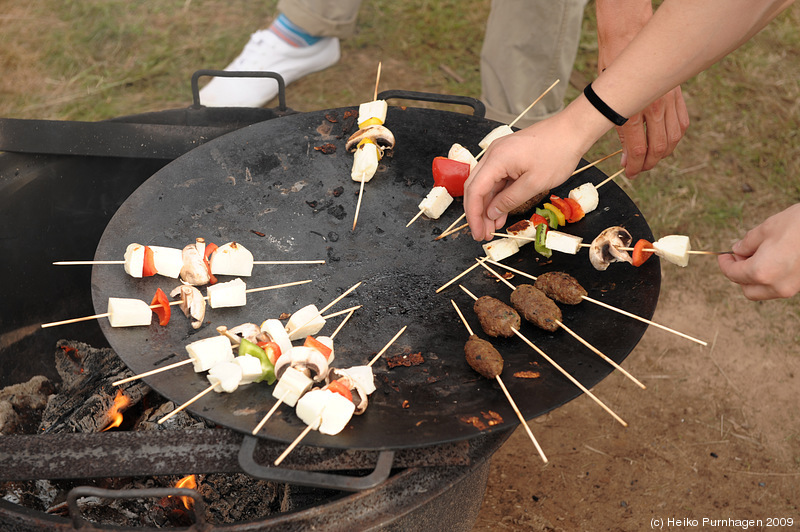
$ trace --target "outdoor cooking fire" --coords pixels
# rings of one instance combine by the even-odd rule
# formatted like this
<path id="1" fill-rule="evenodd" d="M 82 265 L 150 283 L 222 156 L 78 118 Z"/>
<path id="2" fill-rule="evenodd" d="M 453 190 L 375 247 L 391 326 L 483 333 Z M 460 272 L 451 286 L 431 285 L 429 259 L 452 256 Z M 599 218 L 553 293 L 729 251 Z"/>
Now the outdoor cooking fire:
<path id="1" fill-rule="evenodd" d="M 195 489 L 197 486 L 196 475 L 192 474 L 193 475 L 188 475 L 179 480 L 175 485 L 176 488 L 180 488 Z M 180 498 L 184 506 L 189 510 L 193 508 L 194 504 L 193 500 L 189 497 L 181 496 Z"/>
<path id="2" fill-rule="evenodd" d="M 130 399 L 123 394 L 122 390 L 118 389 L 114 401 L 107 414 L 112 421 L 107 427 L 101 431 L 104 432 L 113 428 L 120 426 L 123 420 L 123 416 L 122 412 L 130 405 Z"/>

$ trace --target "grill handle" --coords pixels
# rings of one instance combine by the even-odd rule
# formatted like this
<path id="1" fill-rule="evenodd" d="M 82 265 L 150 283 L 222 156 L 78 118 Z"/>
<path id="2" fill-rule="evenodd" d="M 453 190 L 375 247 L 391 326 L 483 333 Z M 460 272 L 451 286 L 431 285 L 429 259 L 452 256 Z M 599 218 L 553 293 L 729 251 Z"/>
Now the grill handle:
<path id="1" fill-rule="evenodd" d="M 388 90 L 378 93 L 378 99 L 388 100 L 389 99 L 401 99 L 460 105 L 471 107 L 473 110 L 473 115 L 479 118 L 485 118 L 485 105 L 479 100 L 471 97 L 412 91 L 400 90 Z"/>
<path id="2" fill-rule="evenodd" d="M 344 491 L 359 491 L 375 487 L 388 479 L 394 459 L 394 451 L 381 451 L 378 456 L 375 467 L 371 473 L 365 476 L 350 476 L 265 466 L 257 463 L 254 457 L 258 438 L 250 436 L 245 436 L 240 447 L 238 458 L 240 466 L 244 472 L 256 478 L 263 480 L 273 481 L 316 488 L 334 489 Z"/>
<path id="3" fill-rule="evenodd" d="M 90 523 L 81 516 L 77 502 L 80 497 L 94 497 L 110 499 L 157 498 L 162 498 L 170 496 L 191 498 L 194 502 L 192 510 L 194 517 L 194 525 L 188 529 L 201 531 L 207 528 L 205 520 L 205 504 L 203 499 L 197 491 L 185 488 L 155 488 L 145 489 L 111 490 L 87 486 L 79 486 L 69 491 L 67 497 L 67 504 L 74 529 L 89 527 Z"/>
<path id="4" fill-rule="evenodd" d="M 259 78 L 271 78 L 276 80 L 278 84 L 278 92 L 279 104 L 278 109 L 281 111 L 287 111 L 286 105 L 285 82 L 281 75 L 275 72 L 253 71 L 231 71 L 202 69 L 197 71 L 192 75 L 191 82 L 191 86 L 193 101 L 192 108 L 196 109 L 202 107 L 199 94 L 199 79 L 204 76 L 217 77 Z"/>

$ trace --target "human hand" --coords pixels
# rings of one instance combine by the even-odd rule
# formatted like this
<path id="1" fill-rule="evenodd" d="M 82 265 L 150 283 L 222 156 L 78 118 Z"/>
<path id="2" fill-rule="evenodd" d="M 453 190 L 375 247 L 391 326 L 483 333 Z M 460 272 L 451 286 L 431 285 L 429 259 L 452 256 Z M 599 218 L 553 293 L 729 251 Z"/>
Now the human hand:
<path id="1" fill-rule="evenodd" d="M 791 297 L 800 292 L 800 203 L 770 217 L 752 230 L 748 231 L 744 238 L 733 245 L 734 255 L 721 255 L 718 260 L 722 273 L 732 281 L 740 285 L 745 296 L 752 300 L 762 300 Z"/>
<path id="2" fill-rule="evenodd" d="M 538 123 L 493 142 L 466 181 L 464 195 L 464 209 L 474 240 L 492 240 L 492 233 L 504 226 L 508 212 L 538 193 L 551 189 L 565 181 L 576 167 L 583 151 L 570 140 L 578 136 L 573 133 L 570 137 L 570 131 L 560 115 Z"/>

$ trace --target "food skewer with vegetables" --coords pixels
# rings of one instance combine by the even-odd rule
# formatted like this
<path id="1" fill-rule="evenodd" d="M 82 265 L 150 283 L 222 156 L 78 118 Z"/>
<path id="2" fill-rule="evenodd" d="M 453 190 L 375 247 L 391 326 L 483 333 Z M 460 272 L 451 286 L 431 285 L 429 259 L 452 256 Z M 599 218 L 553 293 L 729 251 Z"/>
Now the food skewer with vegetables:
<path id="1" fill-rule="evenodd" d="M 617 363 L 588 342 L 563 323 L 560 309 L 551 298 L 550 294 L 556 295 L 560 301 L 569 304 L 578 304 L 585 291 L 574 278 L 565 274 L 548 277 L 544 275 L 537 279 L 539 286 L 524 284 L 516 287 L 483 262 L 482 266 L 510 288 L 512 292 L 510 299 L 513 307 L 528 321 L 545 330 L 553 332 L 559 328 L 563 329 L 574 338 L 617 370 L 643 390 L 647 387 Z"/>
<path id="2" fill-rule="evenodd" d="M 170 306 L 183 304 L 183 300 L 168 302 L 164 299 L 149 305 L 144 301 L 133 298 L 119 298 L 109 297 L 108 312 L 94 315 L 41 324 L 42 328 L 57 326 L 96 319 L 109 318 L 112 327 L 121 327 L 150 325 L 153 310 L 158 314 L 162 325 L 166 314 L 165 309 Z M 305 280 L 249 289 L 244 288 L 244 293 L 252 293 L 310 283 L 313 280 Z M 232 301 L 228 297 L 226 289 L 225 294 L 215 296 L 214 302 L 220 306 L 225 306 Z M 231 285 L 236 292 L 238 301 L 241 285 L 237 282 L 235 286 Z M 207 296 L 202 299 L 209 300 L 211 296 Z M 160 297 L 157 291 L 156 298 Z"/>
<path id="3" fill-rule="evenodd" d="M 544 463 L 548 462 L 547 458 L 527 423 L 502 380 L 501 375 L 503 368 L 503 358 L 491 343 L 481 339 L 474 333 L 457 304 L 451 299 L 452 304 L 469 334 L 469 339 L 464 347 L 466 359 L 471 368 L 488 379 L 495 379 L 509 402 Z"/>
<path id="4" fill-rule="evenodd" d="M 275 467 L 280 464 L 311 430 L 319 430 L 323 433 L 333 435 L 338 434 L 346 425 L 355 410 L 355 405 L 352 401 L 352 394 L 350 394 L 350 404 L 352 408 L 343 401 L 334 396 L 338 395 L 347 399 L 349 392 L 344 386 L 334 384 L 340 380 L 338 379 L 333 381 L 324 388 L 309 391 L 298 401 L 296 411 L 298 415 L 307 425 L 294 441 L 288 446 L 274 462 Z M 366 366 L 371 370 L 371 366 L 379 359 L 406 329 L 405 325 Z M 361 377 L 363 383 L 365 378 Z M 323 392 L 332 392 L 332 394 Z"/>

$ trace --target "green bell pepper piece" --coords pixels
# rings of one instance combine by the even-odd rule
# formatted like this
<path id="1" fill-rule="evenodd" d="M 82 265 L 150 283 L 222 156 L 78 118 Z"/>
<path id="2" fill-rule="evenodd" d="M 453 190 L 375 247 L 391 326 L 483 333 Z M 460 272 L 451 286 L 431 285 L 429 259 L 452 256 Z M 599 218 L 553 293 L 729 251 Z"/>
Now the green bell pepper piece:
<path id="1" fill-rule="evenodd" d="M 553 229 L 557 229 L 559 225 L 557 217 L 555 213 L 548 209 L 542 208 L 536 208 L 536 213 L 548 220 L 548 225 Z"/>
<path id="2" fill-rule="evenodd" d="M 542 255 L 548 258 L 552 256 L 552 250 L 545 246 L 547 227 L 541 223 L 536 226 L 536 231 L 534 245 L 535 250 Z"/>
<path id="3" fill-rule="evenodd" d="M 261 377 L 254 382 L 266 381 L 269 386 L 273 384 L 277 381 L 274 366 L 263 349 L 256 344 L 246 339 L 242 339 L 240 345 L 239 344 L 238 356 L 249 355 L 256 357 L 260 361 L 262 373 Z"/>

